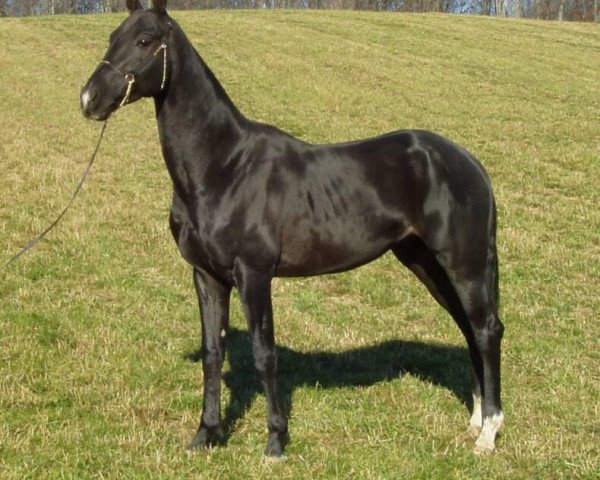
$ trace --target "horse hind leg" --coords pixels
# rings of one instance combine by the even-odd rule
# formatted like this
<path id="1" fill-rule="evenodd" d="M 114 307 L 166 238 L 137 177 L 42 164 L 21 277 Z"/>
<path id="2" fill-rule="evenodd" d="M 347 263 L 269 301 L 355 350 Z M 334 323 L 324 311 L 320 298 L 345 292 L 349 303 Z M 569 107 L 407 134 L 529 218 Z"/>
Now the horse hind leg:
<path id="1" fill-rule="evenodd" d="M 419 237 L 408 236 L 391 249 L 396 257 L 420 279 L 440 305 L 449 312 L 459 327 L 467 342 L 471 363 L 473 408 L 468 431 L 473 436 L 477 436 L 476 451 L 494 451 L 494 440 L 503 418 L 500 406 L 500 342 L 503 328 L 497 314 L 497 295 L 497 267 L 492 283 L 488 277 L 481 282 L 464 281 L 456 275 L 450 276 L 433 253 Z M 496 283 L 488 294 L 488 285 Z"/>
<path id="2" fill-rule="evenodd" d="M 474 414 L 479 415 L 477 402 L 480 403 L 482 427 L 475 443 L 475 453 L 487 453 L 495 451 L 495 438 L 503 423 L 504 419 L 501 404 L 501 344 L 504 328 L 498 314 L 498 276 L 495 248 L 492 244 L 485 266 L 479 274 L 473 275 L 472 270 L 468 276 L 451 270 L 449 276 L 462 305 L 467 325 L 463 327 L 469 330 L 472 336 L 469 341 L 475 345 L 469 349 L 474 351 L 471 356 L 473 373 L 476 378 L 474 392 Z M 470 428 L 472 433 L 476 433 L 477 420 L 472 417 Z"/>
<path id="3" fill-rule="evenodd" d="M 461 285 L 457 290 L 464 306 L 474 335 L 475 343 L 481 358 L 481 363 L 475 367 L 475 372 L 479 379 L 482 393 L 481 406 L 483 421 L 482 429 L 475 443 L 475 451 L 479 453 L 491 452 L 495 450 L 495 438 L 504 421 L 501 403 L 501 341 L 504 331 L 504 327 L 498 315 L 497 284 L 493 285 L 497 280 L 497 272 L 491 273 L 489 267 L 479 281 L 471 281 L 457 282 Z"/>
<path id="4" fill-rule="evenodd" d="M 466 339 L 471 360 L 471 373 L 473 404 L 473 408 L 468 430 L 470 435 L 474 437 L 478 436 L 482 428 L 481 389 L 478 377 L 475 372 L 474 365 L 480 361 L 474 338 L 461 302 L 446 272 L 439 263 L 434 255 L 421 239 L 415 236 L 409 236 L 392 248 L 392 252 L 408 269 L 412 271 L 427 288 L 436 301 L 453 317 Z"/>

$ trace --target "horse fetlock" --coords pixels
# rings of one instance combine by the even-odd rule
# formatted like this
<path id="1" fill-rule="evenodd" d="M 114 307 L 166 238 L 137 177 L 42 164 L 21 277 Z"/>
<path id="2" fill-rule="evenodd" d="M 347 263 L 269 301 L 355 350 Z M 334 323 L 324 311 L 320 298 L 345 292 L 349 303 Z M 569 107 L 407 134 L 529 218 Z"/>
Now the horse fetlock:
<path id="1" fill-rule="evenodd" d="M 482 405 L 482 400 L 480 395 L 473 394 L 473 408 L 467 432 L 471 437 L 476 438 L 478 437 L 481 431 L 483 426 Z"/>

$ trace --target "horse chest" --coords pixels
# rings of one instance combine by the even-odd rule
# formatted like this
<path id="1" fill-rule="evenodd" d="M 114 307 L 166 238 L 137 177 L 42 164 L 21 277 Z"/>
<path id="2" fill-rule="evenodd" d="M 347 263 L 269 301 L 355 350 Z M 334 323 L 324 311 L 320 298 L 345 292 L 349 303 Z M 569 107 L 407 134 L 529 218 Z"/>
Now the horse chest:
<path id="1" fill-rule="evenodd" d="M 184 210 L 178 209 L 175 204 L 171 211 L 170 222 L 171 229 L 174 239 L 183 258 L 193 266 L 201 268 L 224 275 L 230 270 L 233 264 L 233 257 L 226 245 L 220 242 L 216 233 L 205 225 L 199 225 L 198 222 L 192 222 Z"/>

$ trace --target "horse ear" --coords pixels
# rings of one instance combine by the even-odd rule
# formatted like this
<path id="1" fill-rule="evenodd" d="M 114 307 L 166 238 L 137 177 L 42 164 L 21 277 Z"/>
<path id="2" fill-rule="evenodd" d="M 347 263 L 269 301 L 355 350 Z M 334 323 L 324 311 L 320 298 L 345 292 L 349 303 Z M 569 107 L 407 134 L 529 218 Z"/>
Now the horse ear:
<path id="1" fill-rule="evenodd" d="M 167 0 L 153 0 L 153 7 L 156 13 L 161 15 L 166 13 L 166 6 Z"/>
<path id="2" fill-rule="evenodd" d="M 130 13 L 130 14 L 137 10 L 139 10 L 143 8 L 143 7 L 140 2 L 140 0 L 126 0 L 126 4 L 127 8 Z"/>

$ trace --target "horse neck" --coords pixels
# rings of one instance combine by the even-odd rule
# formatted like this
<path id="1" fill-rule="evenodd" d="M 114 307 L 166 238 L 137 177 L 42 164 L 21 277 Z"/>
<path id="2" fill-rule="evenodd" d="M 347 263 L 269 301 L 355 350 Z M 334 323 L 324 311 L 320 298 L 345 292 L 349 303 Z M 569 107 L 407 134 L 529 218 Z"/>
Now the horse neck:
<path id="1" fill-rule="evenodd" d="M 192 179 L 197 183 L 202 183 L 202 174 L 206 172 L 211 164 L 224 163 L 236 144 L 236 139 L 242 138 L 247 121 L 231 101 L 221 85 L 178 26 L 174 24 L 168 53 L 171 66 L 167 90 L 155 99 L 156 112 L 163 153 L 176 187 L 184 180 L 176 177 L 184 170 L 187 184 L 192 171 L 197 178 Z"/>

